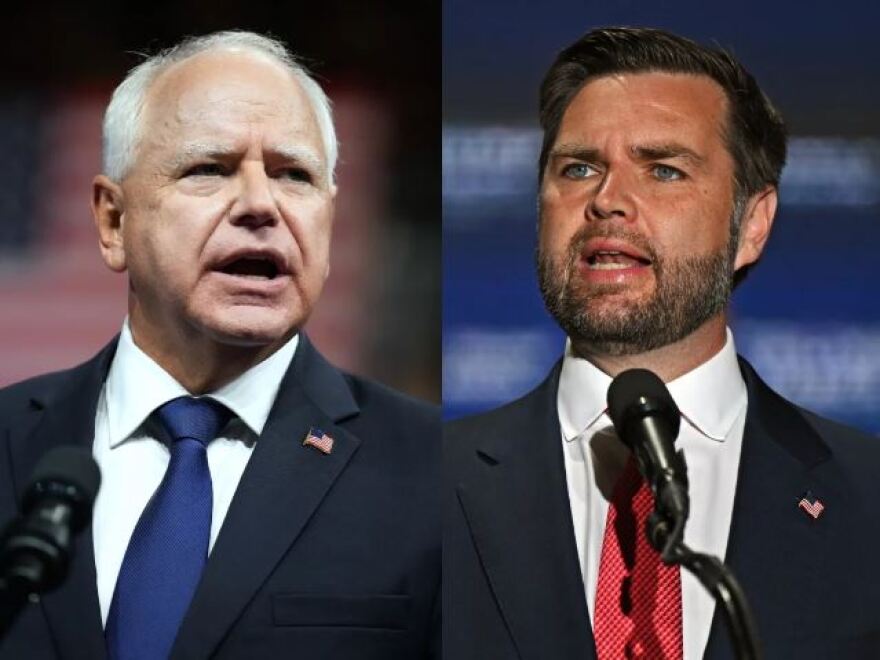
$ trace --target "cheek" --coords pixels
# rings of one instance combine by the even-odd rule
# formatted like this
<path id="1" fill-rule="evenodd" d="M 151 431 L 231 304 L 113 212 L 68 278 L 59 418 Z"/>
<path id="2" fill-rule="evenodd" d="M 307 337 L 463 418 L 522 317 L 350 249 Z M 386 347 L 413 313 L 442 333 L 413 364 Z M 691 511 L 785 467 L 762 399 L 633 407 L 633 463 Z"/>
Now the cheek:
<path id="1" fill-rule="evenodd" d="M 732 205 L 720 202 L 716 194 L 709 191 L 695 199 L 691 195 L 666 200 L 661 212 L 652 214 L 656 217 L 653 223 L 653 239 L 659 249 L 668 254 L 705 254 L 723 249 L 728 243 Z"/>
<path id="2" fill-rule="evenodd" d="M 299 205 L 286 215 L 290 218 L 289 225 L 303 262 L 306 267 L 313 267 L 325 264 L 329 256 L 329 250 L 332 228 L 332 207 L 326 202 L 315 202 L 307 206 Z"/>
<path id="3" fill-rule="evenodd" d="M 579 224 L 574 218 L 577 214 L 572 208 L 571 201 L 561 191 L 558 186 L 548 184 L 542 189 L 539 200 L 539 207 L 540 220 L 538 228 L 538 238 L 540 247 L 546 251 L 557 252 L 561 246 L 566 245 L 571 235 L 577 228 L 569 225 Z"/>
<path id="4" fill-rule="evenodd" d="M 566 216 L 558 213 L 546 206 L 542 210 L 541 218 L 538 229 L 538 241 L 539 247 L 544 254 L 553 255 L 560 255 L 566 253 L 573 238 L 579 229 L 583 227 L 582 223 L 569 221 Z"/>
<path id="5" fill-rule="evenodd" d="M 326 259 L 329 253 L 329 249 L 331 240 L 332 228 L 331 218 L 326 214 L 322 214 L 321 217 L 317 218 L 312 226 L 309 230 L 311 248 L 316 256 L 320 259 Z"/>
<path id="6" fill-rule="evenodd" d="M 194 224 L 164 222 L 160 215 L 142 215 L 132 219 L 125 235 L 126 254 L 132 279 L 136 286 L 147 287 L 158 290 L 163 289 L 185 287 L 196 280 L 200 263 L 199 247 L 203 244 Z"/>

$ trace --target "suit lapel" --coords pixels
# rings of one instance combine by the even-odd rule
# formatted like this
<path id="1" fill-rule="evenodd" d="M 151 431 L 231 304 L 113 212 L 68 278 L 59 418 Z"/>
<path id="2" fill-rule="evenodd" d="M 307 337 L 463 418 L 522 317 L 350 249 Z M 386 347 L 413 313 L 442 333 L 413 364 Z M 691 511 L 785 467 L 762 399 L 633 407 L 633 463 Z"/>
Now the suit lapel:
<path id="1" fill-rule="evenodd" d="M 358 413 L 358 408 L 343 377 L 316 352 L 302 334 L 299 347 L 280 389 L 268 421 L 241 480 L 188 613 L 183 623 L 172 653 L 175 658 L 207 657 L 215 650 L 253 597 L 302 531 L 359 446 L 359 440 L 335 424 Z M 319 428 L 334 439 L 333 451 L 327 455 L 302 444 L 311 427 Z"/>
<path id="2" fill-rule="evenodd" d="M 822 566 L 832 532 L 832 516 L 826 515 L 815 521 L 797 506 L 800 495 L 811 489 L 830 510 L 843 506 L 846 495 L 834 473 L 830 450 L 798 410 L 767 387 L 744 360 L 740 362 L 748 391 L 748 408 L 726 562 L 742 585 L 757 620 L 759 636 L 766 640 L 800 629 L 809 622 L 815 608 L 822 605 L 815 600 L 816 566 Z M 709 659 L 732 657 L 730 641 L 717 606 L 705 655 Z"/>
<path id="3" fill-rule="evenodd" d="M 523 660 L 594 658 L 594 649 L 569 506 L 556 405 L 559 371 L 558 365 L 546 381 L 535 391 L 509 409 L 508 422 L 483 440 L 472 459 L 479 464 L 469 480 L 457 485 L 457 493 L 484 570 L 503 617 Z"/>
<path id="4" fill-rule="evenodd" d="M 13 436 L 10 443 L 12 470 L 19 502 L 23 494 L 35 465 L 48 450 L 61 445 L 76 445 L 91 449 L 94 439 L 94 425 L 98 398 L 117 344 L 114 340 L 95 358 L 68 373 L 60 386 L 43 396 L 33 397 L 30 408 L 40 417 L 32 432 L 24 431 L 19 437 Z M 68 659 L 99 660 L 106 656 L 104 639 L 96 583 L 92 531 L 90 524 L 75 538 L 74 555 L 67 579 L 57 590 L 43 596 L 41 601 L 55 646 L 61 657 Z"/>

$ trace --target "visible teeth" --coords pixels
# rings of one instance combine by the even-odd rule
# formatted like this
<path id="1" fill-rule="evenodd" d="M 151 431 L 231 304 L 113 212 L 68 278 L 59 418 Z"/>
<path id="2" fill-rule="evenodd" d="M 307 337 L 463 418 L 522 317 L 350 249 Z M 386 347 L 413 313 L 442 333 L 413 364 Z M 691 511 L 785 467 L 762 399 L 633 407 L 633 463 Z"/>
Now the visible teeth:
<path id="1" fill-rule="evenodd" d="M 597 270 L 607 270 L 624 269 L 631 268 L 633 264 L 614 262 L 596 262 L 589 265 L 590 269 Z"/>

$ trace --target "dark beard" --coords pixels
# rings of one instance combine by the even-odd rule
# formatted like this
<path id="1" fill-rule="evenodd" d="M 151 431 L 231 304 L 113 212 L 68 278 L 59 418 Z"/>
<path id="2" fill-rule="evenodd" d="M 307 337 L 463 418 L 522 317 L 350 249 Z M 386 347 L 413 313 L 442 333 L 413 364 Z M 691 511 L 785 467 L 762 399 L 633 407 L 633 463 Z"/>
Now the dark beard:
<path id="1" fill-rule="evenodd" d="M 594 227 L 585 227 L 572 238 L 563 264 L 557 263 L 539 247 L 536 254 L 537 271 L 540 288 L 546 307 L 575 345 L 584 344 L 600 354 L 615 356 L 639 354 L 677 342 L 690 334 L 725 308 L 731 293 L 737 242 L 738 227 L 733 227 L 728 245 L 718 252 L 674 260 L 662 259 L 640 235 L 624 231 L 597 232 Z M 656 284 L 655 290 L 648 301 L 622 303 L 613 308 L 602 304 L 602 297 L 623 290 L 614 284 L 587 287 L 576 272 L 585 241 L 598 236 L 623 239 L 637 247 L 650 257 Z"/>

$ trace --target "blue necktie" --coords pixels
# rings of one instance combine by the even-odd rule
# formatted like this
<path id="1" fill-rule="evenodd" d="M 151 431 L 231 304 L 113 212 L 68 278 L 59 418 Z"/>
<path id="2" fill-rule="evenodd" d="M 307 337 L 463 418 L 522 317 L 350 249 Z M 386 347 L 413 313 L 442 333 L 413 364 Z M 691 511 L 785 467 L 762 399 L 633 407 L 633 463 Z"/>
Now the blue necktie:
<path id="1" fill-rule="evenodd" d="M 169 465 L 161 483 L 144 510 L 130 539 L 117 580 L 106 627 L 108 653 L 111 660 L 160 660 L 168 657 L 178 630 L 194 594 L 207 559 L 213 504 L 212 487 L 206 452 L 206 448 L 231 417 L 230 411 L 214 400 L 179 397 L 158 408 L 156 413 L 172 440 Z"/>

